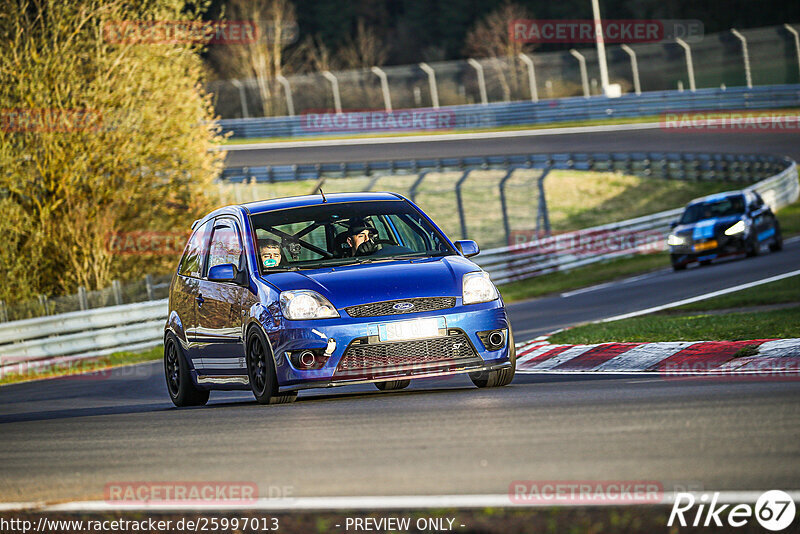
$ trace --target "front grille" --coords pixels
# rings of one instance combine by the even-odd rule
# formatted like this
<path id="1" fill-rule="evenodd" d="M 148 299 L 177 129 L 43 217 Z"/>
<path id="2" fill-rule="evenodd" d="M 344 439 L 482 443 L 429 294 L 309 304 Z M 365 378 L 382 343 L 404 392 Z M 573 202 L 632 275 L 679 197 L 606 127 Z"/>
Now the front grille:
<path id="1" fill-rule="evenodd" d="M 368 304 L 352 306 L 344 309 L 350 317 L 370 317 L 396 315 L 440 310 L 454 307 L 456 303 L 456 297 L 424 297 L 399 300 L 386 301 Z M 405 304 L 413 305 L 411 307 L 403 306 Z"/>
<path id="2" fill-rule="evenodd" d="M 402 372 L 410 373 L 437 370 L 481 364 L 483 361 L 475 351 L 466 334 L 459 330 L 451 330 L 448 336 L 409 341 L 382 343 L 365 343 L 366 339 L 354 342 L 347 348 L 338 365 L 335 376 L 369 378 L 394 374 Z"/>

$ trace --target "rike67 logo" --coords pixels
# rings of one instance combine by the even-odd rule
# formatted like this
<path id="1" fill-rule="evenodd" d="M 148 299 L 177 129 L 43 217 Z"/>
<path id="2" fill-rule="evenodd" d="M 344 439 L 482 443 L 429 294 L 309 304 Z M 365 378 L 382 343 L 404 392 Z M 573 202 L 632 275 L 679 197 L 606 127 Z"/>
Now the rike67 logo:
<path id="1" fill-rule="evenodd" d="M 728 526 L 738 528 L 746 525 L 754 518 L 765 529 L 776 532 L 787 528 L 794 522 L 796 511 L 795 504 L 792 496 L 782 490 L 770 490 L 759 496 L 754 506 L 747 504 L 720 503 L 720 493 L 716 492 L 711 496 L 705 492 L 699 495 L 691 493 L 677 493 L 668 519 L 667 526 L 718 527 Z"/>

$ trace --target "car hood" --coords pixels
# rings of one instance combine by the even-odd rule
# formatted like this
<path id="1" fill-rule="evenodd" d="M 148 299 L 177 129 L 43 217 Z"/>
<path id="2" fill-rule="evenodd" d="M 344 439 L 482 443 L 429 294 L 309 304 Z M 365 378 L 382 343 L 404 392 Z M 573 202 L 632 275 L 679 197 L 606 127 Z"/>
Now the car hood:
<path id="1" fill-rule="evenodd" d="M 745 217 L 742 215 L 735 215 L 725 217 L 705 219 L 691 224 L 679 225 L 672 232 L 683 237 L 689 237 L 693 240 L 698 240 L 705 239 L 720 235 L 738 221 Z"/>
<path id="2" fill-rule="evenodd" d="M 262 278 L 281 291 L 303 289 L 314 290 L 330 300 L 337 309 L 359 304 L 419 297 L 444 296 L 462 296 L 462 274 L 480 269 L 475 264 L 463 257 L 454 255 L 444 257 L 391 261 L 369 264 L 341 266 L 332 268 L 270 273 Z"/>

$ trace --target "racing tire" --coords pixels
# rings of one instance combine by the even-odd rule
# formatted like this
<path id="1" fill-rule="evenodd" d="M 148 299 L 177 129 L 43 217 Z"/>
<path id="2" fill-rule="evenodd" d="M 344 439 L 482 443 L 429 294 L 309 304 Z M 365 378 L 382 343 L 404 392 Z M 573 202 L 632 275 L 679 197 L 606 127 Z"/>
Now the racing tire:
<path id="1" fill-rule="evenodd" d="M 516 361 L 516 349 L 514 343 L 513 334 L 509 327 L 509 359 L 511 363 L 510 367 L 505 368 L 493 371 L 487 371 L 475 373 L 470 373 L 469 376 L 474 385 L 480 388 L 502 387 L 511 383 L 515 375 Z"/>
<path id="2" fill-rule="evenodd" d="M 783 248 L 783 241 L 779 226 L 776 230 L 776 235 L 773 241 L 769 246 L 770 252 L 780 252 Z"/>
<path id="3" fill-rule="evenodd" d="M 746 246 L 746 257 L 756 257 L 760 255 L 760 244 L 757 239 L 758 238 L 754 235 L 748 242 Z"/>
<path id="4" fill-rule="evenodd" d="M 712 261 L 713 260 L 704 260 L 699 262 L 699 264 L 702 266 L 706 266 L 711 265 Z"/>
<path id="5" fill-rule="evenodd" d="M 672 267 L 674 271 L 681 271 L 686 270 L 687 266 L 687 264 L 683 263 L 672 263 Z"/>
<path id="6" fill-rule="evenodd" d="M 258 327 L 252 328 L 247 338 L 246 355 L 248 375 L 251 389 L 257 402 L 262 405 L 291 403 L 297 399 L 297 392 L 281 394 L 279 392 L 273 357 L 269 345 Z"/>
<path id="7" fill-rule="evenodd" d="M 398 380 L 379 382 L 375 383 L 375 387 L 379 390 L 383 391 L 387 391 L 402 390 L 410 385 L 410 378 L 405 380 Z"/>
<path id="8" fill-rule="evenodd" d="M 180 348 L 178 341 L 172 333 L 168 333 L 165 340 L 164 349 L 164 367 L 166 383 L 171 400 L 176 407 L 201 406 L 206 404 L 209 398 L 210 391 L 196 388 L 192 380 L 188 364 Z"/>

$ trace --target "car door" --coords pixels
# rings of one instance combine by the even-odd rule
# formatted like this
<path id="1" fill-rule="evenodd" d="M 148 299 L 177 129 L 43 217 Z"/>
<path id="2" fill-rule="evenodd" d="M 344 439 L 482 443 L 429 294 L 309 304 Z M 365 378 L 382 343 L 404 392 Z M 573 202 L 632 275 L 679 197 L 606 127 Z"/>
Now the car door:
<path id="1" fill-rule="evenodd" d="M 208 279 L 208 270 L 214 266 L 231 263 L 240 269 L 244 268 L 241 233 L 235 220 L 228 217 L 215 219 L 203 277 L 199 282 L 198 287 L 195 338 L 202 361 L 203 374 L 207 374 L 211 370 L 242 370 L 246 369 L 242 336 L 243 313 L 241 307 L 245 289 L 235 282 L 217 282 Z"/>
<path id="2" fill-rule="evenodd" d="M 197 303 L 196 299 L 198 292 L 200 279 L 202 275 L 205 258 L 213 222 L 209 221 L 195 230 L 188 242 L 178 268 L 173 288 L 170 295 L 170 309 L 177 314 L 178 328 L 182 329 L 186 343 L 185 348 L 187 356 L 190 361 L 200 357 L 196 350 L 195 338 Z M 183 337 L 179 335 L 179 339 L 183 342 Z"/>
<path id="3" fill-rule="evenodd" d="M 748 192 L 748 208 L 749 212 L 758 242 L 760 243 L 772 236 L 769 234 L 773 227 L 772 220 L 768 206 L 763 201 L 759 194 L 752 192 Z"/>

